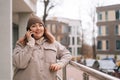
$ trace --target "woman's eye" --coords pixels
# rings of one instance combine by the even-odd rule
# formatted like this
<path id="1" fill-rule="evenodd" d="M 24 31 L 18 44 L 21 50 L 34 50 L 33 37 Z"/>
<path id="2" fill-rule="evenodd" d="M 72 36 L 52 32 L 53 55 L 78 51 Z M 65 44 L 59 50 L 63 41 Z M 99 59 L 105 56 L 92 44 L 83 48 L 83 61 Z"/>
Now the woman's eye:
<path id="1" fill-rule="evenodd" d="M 32 25 L 32 27 L 35 27 L 35 25 Z"/>
<path id="2" fill-rule="evenodd" d="M 40 27 L 44 25 L 43 24 L 39 24 Z"/>

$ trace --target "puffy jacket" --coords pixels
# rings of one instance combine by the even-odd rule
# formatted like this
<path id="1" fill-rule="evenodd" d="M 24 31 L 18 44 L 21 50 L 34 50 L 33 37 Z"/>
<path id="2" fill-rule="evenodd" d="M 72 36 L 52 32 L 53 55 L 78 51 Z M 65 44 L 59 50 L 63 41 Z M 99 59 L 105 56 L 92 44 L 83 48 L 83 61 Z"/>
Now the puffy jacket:
<path id="1" fill-rule="evenodd" d="M 62 45 L 58 42 L 56 40 L 53 44 L 52 42 L 51 44 L 46 41 L 41 42 L 43 43 L 38 43 L 40 42 L 35 43 L 34 47 L 30 47 L 29 45 L 23 46 L 25 47 L 21 46 L 18 42 L 16 45 L 15 50 L 14 48 L 13 61 L 13 65 L 15 68 L 13 79 L 14 80 L 56 80 L 56 72 L 53 72 L 49 70 L 50 65 L 54 63 L 56 63 L 56 62 L 60 64 L 62 64 L 62 68 L 63 67 L 71 60 L 72 56 L 71 56 L 69 51 Z M 57 59 L 59 59 L 59 61 L 57 62 Z"/>

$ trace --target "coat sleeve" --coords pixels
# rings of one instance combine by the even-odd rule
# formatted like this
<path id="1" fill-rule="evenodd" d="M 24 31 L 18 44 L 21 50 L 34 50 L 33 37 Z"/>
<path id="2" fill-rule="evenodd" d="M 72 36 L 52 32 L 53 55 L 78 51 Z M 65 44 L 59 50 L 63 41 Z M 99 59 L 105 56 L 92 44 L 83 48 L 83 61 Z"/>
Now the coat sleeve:
<path id="1" fill-rule="evenodd" d="M 15 68 L 22 69 L 26 68 L 29 63 L 30 60 L 32 55 L 33 48 L 28 45 L 27 45 L 24 47 L 23 48 L 20 44 L 16 44 L 16 46 L 13 52 L 13 57 L 12 55 L 13 59 L 13 65 Z"/>
<path id="2" fill-rule="evenodd" d="M 58 42 L 56 42 L 57 44 L 57 57 L 59 60 L 58 59 L 58 64 L 61 64 L 62 66 L 63 67 L 67 65 L 72 58 L 72 55 L 71 55 L 69 50 L 67 49 L 65 49 L 67 48 Z"/>

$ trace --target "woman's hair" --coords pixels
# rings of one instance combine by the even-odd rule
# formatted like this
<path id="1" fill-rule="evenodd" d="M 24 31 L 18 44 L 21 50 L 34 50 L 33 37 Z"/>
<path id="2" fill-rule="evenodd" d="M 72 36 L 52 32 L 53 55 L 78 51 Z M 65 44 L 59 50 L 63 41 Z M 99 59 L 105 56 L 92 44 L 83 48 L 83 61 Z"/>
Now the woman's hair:
<path id="1" fill-rule="evenodd" d="M 53 43 L 55 41 L 55 37 L 45 28 L 44 29 L 44 35 L 43 35 L 47 40 L 49 43 Z"/>

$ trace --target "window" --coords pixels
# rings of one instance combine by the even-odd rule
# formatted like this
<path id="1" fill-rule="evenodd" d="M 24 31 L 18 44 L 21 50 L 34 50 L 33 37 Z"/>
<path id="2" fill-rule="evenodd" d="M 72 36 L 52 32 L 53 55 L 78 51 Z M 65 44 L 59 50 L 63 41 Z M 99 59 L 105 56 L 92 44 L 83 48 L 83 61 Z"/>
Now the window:
<path id="1" fill-rule="evenodd" d="M 100 50 L 102 49 L 102 41 L 99 41 L 97 42 L 98 46 L 97 44 L 97 49 Z"/>
<path id="2" fill-rule="evenodd" d="M 77 50 L 78 55 L 80 55 L 81 49 L 82 48 L 78 47 Z"/>
<path id="3" fill-rule="evenodd" d="M 106 41 L 106 50 L 110 49 L 109 48 L 109 43 L 107 39 Z"/>
<path id="4" fill-rule="evenodd" d="M 102 13 L 99 12 L 98 15 L 98 20 L 102 20 Z"/>
<path id="5" fill-rule="evenodd" d="M 118 26 L 119 25 L 116 25 L 115 28 L 115 34 L 118 35 L 119 33 L 118 29 L 119 31 Z"/>
<path id="6" fill-rule="evenodd" d="M 106 25 L 106 35 L 108 35 L 109 31 L 108 32 L 108 27 Z"/>
<path id="7" fill-rule="evenodd" d="M 116 25 L 115 28 L 115 33 L 116 35 L 120 35 L 120 25 Z"/>
<path id="8" fill-rule="evenodd" d="M 74 43 L 75 41 L 73 36 L 72 39 L 72 45 L 76 44 Z"/>
<path id="9" fill-rule="evenodd" d="M 100 25 L 98 28 L 98 34 L 99 36 L 102 35 L 102 29 Z"/>
<path id="10" fill-rule="evenodd" d="M 69 31 L 72 36 L 72 26 L 69 26 Z"/>
<path id="11" fill-rule="evenodd" d="M 80 37 L 77 37 L 77 45 L 80 45 Z"/>
<path id="12" fill-rule="evenodd" d="M 116 20 L 120 20 L 120 10 L 117 10 L 116 13 Z"/>
<path id="13" fill-rule="evenodd" d="M 77 35 L 80 35 L 80 26 L 78 26 L 76 27 L 77 31 Z"/>
<path id="14" fill-rule="evenodd" d="M 68 26 L 62 25 L 62 33 L 68 33 L 69 31 L 69 27 Z"/>
<path id="15" fill-rule="evenodd" d="M 99 26 L 98 29 L 98 35 L 100 36 L 104 36 L 108 35 L 108 31 L 109 33 L 108 28 L 107 26 Z"/>
<path id="16" fill-rule="evenodd" d="M 70 31 L 72 35 L 76 35 L 77 33 L 77 31 L 76 26 L 71 26 Z"/>
<path id="17" fill-rule="evenodd" d="M 119 50 L 120 50 L 120 40 L 116 40 L 116 49 Z"/>
<path id="18" fill-rule="evenodd" d="M 109 48 L 109 41 L 107 40 L 100 40 L 96 43 L 98 44 L 97 47 L 98 50 L 108 50 Z"/>
<path id="19" fill-rule="evenodd" d="M 105 12 L 106 20 L 108 20 L 108 12 L 107 11 Z"/>

